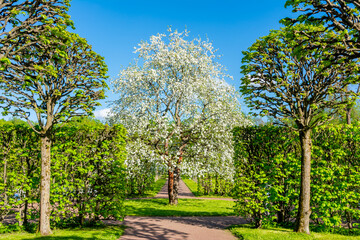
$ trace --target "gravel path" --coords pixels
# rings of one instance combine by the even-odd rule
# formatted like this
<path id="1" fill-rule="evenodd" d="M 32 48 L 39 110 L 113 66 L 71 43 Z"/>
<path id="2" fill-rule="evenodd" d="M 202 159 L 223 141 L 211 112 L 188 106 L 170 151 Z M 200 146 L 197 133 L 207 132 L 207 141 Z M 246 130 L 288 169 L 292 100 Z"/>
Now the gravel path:
<path id="1" fill-rule="evenodd" d="M 234 201 L 234 199 L 230 198 L 219 198 L 201 197 L 196 197 L 190 190 L 183 181 L 183 180 L 180 179 L 179 184 L 179 191 L 178 198 L 187 198 L 196 199 L 215 200 L 221 200 Z M 168 184 L 167 181 L 160 191 L 154 198 L 168 198 Z"/>
<path id="2" fill-rule="evenodd" d="M 242 224 L 247 223 L 245 219 L 239 217 L 231 216 L 207 217 L 143 217 L 129 216 L 125 218 L 123 224 L 128 227 L 125 230 L 124 235 L 119 239 L 124 240 L 202 240 L 234 240 L 238 239 L 235 237 L 227 230 L 225 228 L 235 224 Z M 180 179 L 179 192 L 178 198 L 225 200 L 234 201 L 233 199 L 217 198 L 203 198 L 195 197 L 185 183 Z M 167 189 L 167 182 L 158 194 L 153 198 L 168 198 Z"/>
<path id="3" fill-rule="evenodd" d="M 242 224 L 247 222 L 243 219 L 238 217 L 158 217 L 138 217 L 130 216 L 125 218 L 125 220 L 123 224 L 127 226 L 124 235 L 119 239 L 124 240 L 202 240 L 236 240 L 237 238 L 232 235 L 228 230 L 223 229 L 234 224 Z"/>

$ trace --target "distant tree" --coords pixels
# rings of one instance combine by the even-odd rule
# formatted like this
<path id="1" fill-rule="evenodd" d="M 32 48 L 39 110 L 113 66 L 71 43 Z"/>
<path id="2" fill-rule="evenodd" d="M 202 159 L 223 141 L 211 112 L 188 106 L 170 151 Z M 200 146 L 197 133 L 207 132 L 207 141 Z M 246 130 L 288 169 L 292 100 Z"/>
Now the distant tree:
<path id="1" fill-rule="evenodd" d="M 84 39 L 59 27 L 47 33 L 42 33 L 37 37 L 50 39 L 45 48 L 40 45 L 31 45 L 21 51 L 19 65 L 8 64 L 0 73 L 0 105 L 5 115 L 9 114 L 25 119 L 41 139 L 41 159 L 40 208 L 40 230 L 42 235 L 51 235 L 50 224 L 50 216 L 51 208 L 49 199 L 50 195 L 50 151 L 54 124 L 68 121 L 71 117 L 91 114 L 95 107 L 101 105 L 96 101 L 104 98 L 104 90 L 107 86 L 105 82 L 107 68 L 102 57 L 95 53 Z M 37 127 L 30 120 L 30 116 L 35 116 Z"/>
<path id="2" fill-rule="evenodd" d="M 184 39 L 189 35 L 186 31 L 182 33 L 169 30 L 169 35 L 159 34 L 150 38 L 150 42 L 142 42 L 136 50 L 141 61 L 130 66 L 120 72 L 120 77 L 114 81 L 115 90 L 119 95 L 119 100 L 114 102 L 113 112 L 115 113 L 114 119 L 123 124 L 127 128 L 131 138 L 138 138 L 153 148 L 160 157 L 160 163 L 166 166 L 168 172 L 169 192 L 169 204 L 177 204 L 177 186 L 185 152 L 190 143 L 195 142 L 203 136 L 206 123 L 211 119 L 215 119 L 220 123 L 211 130 L 216 131 L 223 124 L 227 125 L 229 121 L 227 120 L 238 105 L 235 89 L 225 82 L 226 75 L 222 66 L 215 61 L 216 55 L 211 43 L 197 39 L 190 41 Z M 241 124 L 243 119 L 238 119 Z"/>
<path id="3" fill-rule="evenodd" d="M 314 34 L 313 39 L 328 39 L 333 37 L 335 33 L 326 31 L 322 26 L 296 25 L 291 27 L 287 27 L 277 31 L 273 31 L 268 35 L 256 41 L 244 54 L 242 71 L 244 75 L 242 79 L 241 92 L 246 96 L 246 100 L 251 108 L 260 111 L 260 115 L 268 115 L 274 117 L 280 123 L 291 127 L 295 122 L 296 129 L 299 133 L 302 151 L 301 166 L 301 184 L 296 231 L 309 233 L 309 218 L 311 213 L 310 202 L 311 135 L 312 129 L 325 123 L 347 106 L 352 98 L 343 98 L 342 95 L 355 96 L 354 92 L 347 90 L 348 84 L 357 82 L 356 70 L 358 65 L 354 62 L 348 62 L 340 61 L 335 64 L 329 60 L 332 56 L 332 49 L 325 46 L 313 49 L 309 49 L 306 44 L 302 44 L 306 36 L 300 33 Z"/>

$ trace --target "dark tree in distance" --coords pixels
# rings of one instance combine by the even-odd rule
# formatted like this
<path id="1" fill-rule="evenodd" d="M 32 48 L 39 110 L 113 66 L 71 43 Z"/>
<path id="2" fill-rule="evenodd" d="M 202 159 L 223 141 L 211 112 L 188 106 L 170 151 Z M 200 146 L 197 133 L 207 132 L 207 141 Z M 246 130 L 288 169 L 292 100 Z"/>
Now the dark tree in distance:
<path id="1" fill-rule="evenodd" d="M 267 115 L 272 117 L 280 123 L 291 127 L 295 121 L 296 129 L 299 133 L 302 150 L 301 169 L 301 183 L 296 231 L 310 233 L 309 226 L 309 219 L 311 213 L 310 202 L 311 136 L 312 129 L 325 123 L 347 106 L 352 98 L 343 98 L 342 95 L 354 96 L 355 92 L 347 91 L 346 85 L 357 82 L 357 75 L 352 73 L 357 72 L 357 64 L 353 62 L 340 61 L 336 64 L 328 60 L 332 55 L 332 49 L 325 46 L 312 49 L 303 44 L 305 36 L 299 32 L 311 34 L 314 39 L 322 38 L 326 39 L 334 37 L 332 32 L 326 32 L 324 27 L 320 26 L 300 25 L 290 26 L 277 31 L 273 31 L 268 35 L 256 41 L 244 54 L 242 70 L 243 75 L 241 90 L 251 108 L 260 111 L 260 115 Z"/>

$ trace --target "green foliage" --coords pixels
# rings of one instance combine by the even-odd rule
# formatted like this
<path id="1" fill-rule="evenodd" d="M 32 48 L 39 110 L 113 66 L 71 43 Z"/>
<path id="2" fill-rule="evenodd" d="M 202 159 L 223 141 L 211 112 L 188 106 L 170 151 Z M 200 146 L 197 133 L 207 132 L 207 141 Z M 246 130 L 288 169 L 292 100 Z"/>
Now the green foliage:
<path id="1" fill-rule="evenodd" d="M 341 59 L 334 59 L 334 49 L 322 45 L 309 48 L 315 42 L 320 42 L 324 39 L 330 41 L 340 37 L 322 26 L 300 24 L 285 27 L 279 30 L 273 30 L 266 36 L 259 38 L 248 50 L 243 52 L 242 66 L 241 66 L 243 77 L 240 89 L 250 108 L 254 110 L 253 115 L 268 116 L 273 117 L 284 125 L 293 126 L 294 122 L 298 129 L 314 128 L 327 122 L 332 116 L 336 115 L 348 106 L 352 104 L 357 94 L 346 88 L 349 84 L 357 83 L 359 78 L 357 74 L 359 66 L 355 61 L 345 61 Z"/>
<path id="2" fill-rule="evenodd" d="M 96 122 L 91 125 L 78 122 L 69 124 L 56 130 L 55 139 L 53 144 L 52 153 L 53 168 L 52 169 L 52 187 L 51 192 L 54 209 L 53 217 L 56 222 L 63 218 L 79 218 L 78 222 L 82 224 L 87 217 L 91 222 L 97 220 L 101 217 L 107 218 L 112 216 L 116 219 L 122 219 L 123 215 L 124 172 L 123 163 L 126 157 L 125 146 L 126 146 L 125 139 L 126 131 L 122 126 L 118 125 L 111 127 Z"/>
<path id="3" fill-rule="evenodd" d="M 126 166 L 126 187 L 125 191 L 126 196 L 131 197 L 138 196 L 156 195 L 158 191 L 152 191 L 153 186 L 157 184 L 155 180 L 157 172 L 156 171 L 156 164 L 152 161 L 145 157 L 139 157 L 136 162 L 140 164 L 134 165 L 136 164 Z M 160 190 L 162 186 L 158 189 Z M 161 180 L 165 181 L 164 179 Z"/>
<path id="4" fill-rule="evenodd" d="M 295 217 L 298 202 L 300 175 L 300 162 L 301 156 L 297 133 L 282 127 L 268 126 L 256 126 L 245 128 L 238 128 L 234 129 L 236 174 L 235 186 L 237 196 L 236 211 L 239 215 L 249 217 L 258 228 L 264 225 L 273 225 L 275 220 L 281 224 L 291 224 L 291 220 Z M 311 203 L 312 213 L 311 218 L 316 224 L 325 229 L 341 228 L 345 222 L 351 229 L 360 215 L 358 204 L 360 200 L 360 152 L 360 126 L 338 125 L 330 125 L 316 128 L 313 134 L 311 194 Z"/>
<path id="5" fill-rule="evenodd" d="M 312 204 L 317 207 L 313 209 L 311 218 L 317 222 L 321 221 L 326 226 L 342 227 L 343 218 L 351 229 L 354 219 L 360 219 L 360 213 L 359 207 L 360 195 L 360 126 L 358 125 L 330 125 L 330 126 L 319 128 L 314 132 L 313 151 L 312 173 L 314 174 L 312 180 Z"/>
<path id="6" fill-rule="evenodd" d="M 9 214 L 11 209 L 18 209 L 27 208 L 37 198 L 38 192 L 39 176 L 40 172 L 39 167 L 40 149 L 39 138 L 26 123 L 15 119 L 11 121 L 0 120 L 0 194 L 0 222 L 4 219 L 5 216 Z M 27 213 L 24 213 L 24 215 L 21 219 L 26 222 L 28 217 Z M 19 211 L 17 217 L 20 218 Z M 30 211 L 29 215 L 33 215 Z"/>
<path id="7" fill-rule="evenodd" d="M 290 218 L 294 217 L 293 209 L 297 204 L 297 193 L 296 191 L 299 187 L 298 179 L 300 175 L 300 161 L 298 161 L 299 149 L 297 145 L 296 134 L 284 128 L 266 125 L 243 128 L 234 128 L 235 165 L 236 171 L 234 194 L 238 200 L 236 203 L 236 211 L 239 215 L 248 217 L 254 222 L 257 227 L 271 223 L 276 214 L 278 217 L 277 221 L 283 223 L 290 221 Z"/>
<path id="8" fill-rule="evenodd" d="M 196 183 L 194 180 L 190 179 L 182 178 L 182 179 L 187 186 L 195 196 L 202 197 L 228 197 L 232 196 L 233 188 L 233 182 L 223 179 L 219 177 L 216 180 L 216 176 L 211 178 L 211 177 L 206 179 L 198 177 Z"/>
<path id="9" fill-rule="evenodd" d="M 51 171 L 52 171 L 51 186 L 52 219 L 54 224 L 59 226 L 84 224 L 85 218 L 94 222 L 102 218 L 110 218 L 121 219 L 124 215 L 123 201 L 124 197 L 124 172 L 123 163 L 126 157 L 125 146 L 126 131 L 121 125 L 115 125 L 110 127 L 94 120 L 79 118 L 56 129 L 56 133 L 53 137 L 53 141 Z M 0 215 L 1 221 L 14 210 L 17 215 L 18 225 L 28 225 L 30 219 L 35 220 L 38 216 L 40 161 L 40 137 L 25 123 L 18 120 L 8 121 L 0 120 Z"/>

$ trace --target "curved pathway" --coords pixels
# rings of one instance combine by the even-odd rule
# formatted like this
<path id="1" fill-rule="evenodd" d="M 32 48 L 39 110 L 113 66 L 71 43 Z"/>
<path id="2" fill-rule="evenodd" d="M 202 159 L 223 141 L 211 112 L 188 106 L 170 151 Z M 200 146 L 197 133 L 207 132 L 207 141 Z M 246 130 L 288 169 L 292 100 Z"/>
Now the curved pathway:
<path id="1" fill-rule="evenodd" d="M 122 224 L 127 226 L 123 236 L 119 239 L 124 240 L 202 240 L 236 240 L 237 238 L 232 235 L 226 228 L 235 224 L 243 224 L 248 222 L 244 219 L 239 217 L 231 216 L 207 217 L 147 217 L 127 216 Z M 181 198 L 225 200 L 234 201 L 233 199 L 219 198 L 207 198 L 195 197 L 190 190 L 182 180 L 180 180 L 179 187 L 179 193 L 178 197 Z M 167 189 L 167 182 L 160 191 L 154 198 L 168 198 Z"/>

